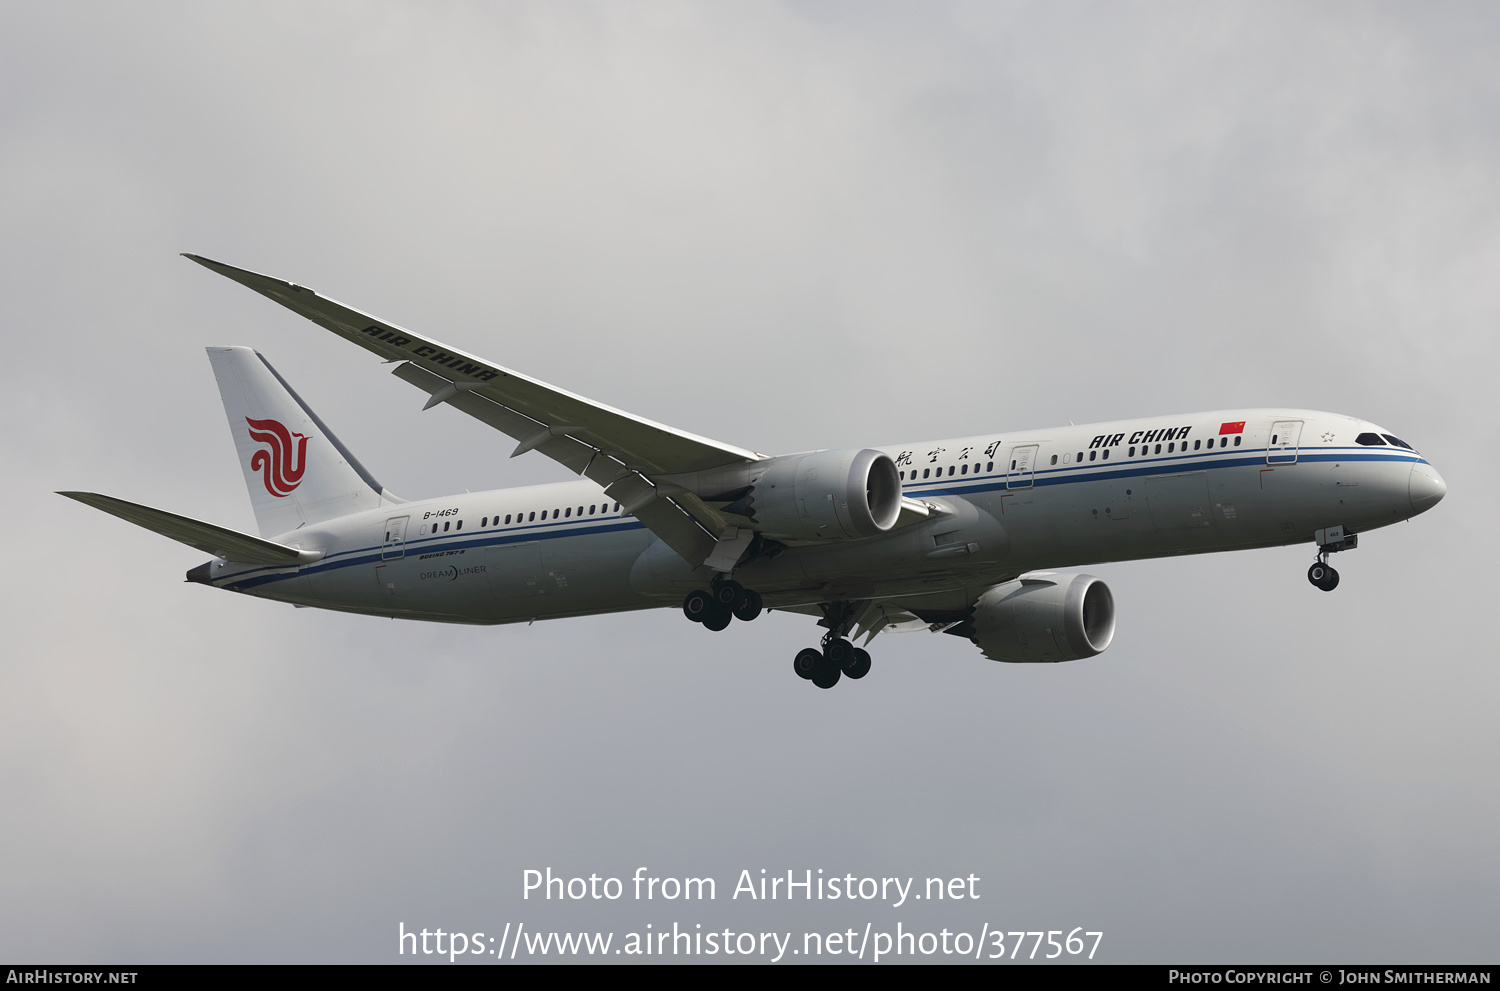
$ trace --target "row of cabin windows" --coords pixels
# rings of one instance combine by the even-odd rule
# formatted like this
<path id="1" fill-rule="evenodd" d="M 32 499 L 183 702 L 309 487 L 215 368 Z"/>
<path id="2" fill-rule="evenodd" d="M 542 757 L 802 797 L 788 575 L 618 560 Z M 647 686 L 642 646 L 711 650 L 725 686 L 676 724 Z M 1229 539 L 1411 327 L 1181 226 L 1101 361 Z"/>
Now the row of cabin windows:
<path id="1" fill-rule="evenodd" d="M 482 518 L 481 527 L 511 525 L 513 520 L 515 524 L 537 521 L 539 511 L 542 520 L 574 517 L 575 511 L 574 507 L 567 507 L 560 509 L 546 510 L 504 515 L 503 524 L 499 514 L 492 518 L 487 516 Z M 587 507 L 587 516 L 593 516 L 599 513 L 619 512 L 621 505 L 617 502 L 612 504 L 592 504 Z M 462 529 L 463 520 L 446 521 L 442 524 L 441 532 L 448 532 L 451 526 L 455 532 Z M 585 507 L 581 505 L 576 508 L 576 514 L 579 518 L 585 516 Z M 431 533 L 440 532 L 436 522 L 431 525 Z M 428 525 L 423 525 L 421 533 L 428 533 Z"/>
<path id="2" fill-rule="evenodd" d="M 1178 453 L 1179 445 L 1181 452 L 1185 453 L 1189 450 L 1187 441 L 1170 442 L 1165 445 L 1165 453 Z M 1158 443 L 1154 445 L 1140 445 L 1139 456 L 1163 453 L 1163 444 Z M 1097 460 L 1108 460 L 1110 456 L 1110 449 L 1101 451 L 1089 451 L 1087 460 L 1091 462 Z M 1075 458 L 1081 464 L 1084 460 L 1084 452 L 1080 451 L 1076 455 L 1070 454 L 1061 455 L 1064 464 L 1071 463 Z M 1200 439 L 1193 442 L 1192 450 L 1196 451 L 1204 449 L 1205 442 Z M 1229 437 L 1219 437 L 1219 448 L 1228 447 Z M 1129 446 L 1127 457 L 1137 457 L 1137 446 Z M 1234 436 L 1234 446 L 1239 447 L 1242 442 L 1241 436 Z M 1206 443 L 1206 447 L 1211 450 L 1214 446 L 1214 441 L 1211 437 Z M 1058 455 L 1052 455 L 1050 463 L 1056 465 L 1059 460 Z M 1016 464 L 1012 462 L 1013 470 Z"/>
<path id="3" fill-rule="evenodd" d="M 1152 451 L 1149 445 L 1142 445 L 1139 453 L 1143 456 L 1151 453 L 1162 454 L 1163 444 L 1157 443 Z M 1229 437 L 1220 437 L 1218 446 L 1222 448 L 1228 446 Z M 1176 442 L 1169 442 L 1166 446 L 1167 453 L 1174 453 Z M 1242 444 L 1242 435 L 1233 437 L 1233 445 L 1237 447 Z M 1200 439 L 1194 441 L 1193 450 L 1199 450 L 1204 442 Z M 1136 449 L 1133 445 L 1129 450 L 1128 456 L 1132 457 L 1136 456 Z M 1180 449 L 1184 452 L 1188 451 L 1187 441 L 1182 441 Z M 1214 441 L 1211 437 L 1207 443 L 1208 448 L 1213 448 Z"/>
<path id="4" fill-rule="evenodd" d="M 1148 454 L 1161 454 L 1161 443 L 1154 449 L 1151 444 L 1141 444 L 1140 449 L 1140 456 L 1144 457 Z M 1177 454 L 1179 446 L 1178 442 L 1170 440 L 1167 444 L 1167 454 Z M 1202 438 L 1193 442 L 1193 451 L 1204 451 Z M 1229 447 L 1229 438 L 1221 435 L 1219 447 Z M 1061 461 L 1065 465 L 1073 459 L 1073 454 L 1064 454 Z M 1110 460 L 1109 447 L 1097 460 Z M 1136 449 L 1133 445 L 1124 457 L 1136 457 Z M 1089 460 L 1093 461 L 1100 451 L 1089 451 Z M 1182 453 L 1187 453 L 1188 441 L 1181 441 Z M 1214 438 L 1208 438 L 1208 448 L 1214 447 Z M 1053 466 L 1058 462 L 1058 456 L 1053 453 L 1052 460 Z M 1239 447 L 1242 438 L 1235 437 L 1235 447 Z M 1084 453 L 1080 450 L 1076 457 L 1082 462 Z"/>
<path id="5" fill-rule="evenodd" d="M 1109 460 L 1110 449 L 1088 451 L 1087 461 L 1092 462 L 1098 460 Z M 1163 444 L 1157 443 L 1152 450 L 1151 445 L 1141 445 L 1138 452 L 1141 456 L 1163 453 Z M 1081 451 L 1075 454 L 1062 454 L 1063 464 L 1072 463 L 1076 457 L 1077 462 L 1084 463 L 1085 453 Z M 968 463 L 960 466 L 947 466 L 946 476 L 954 476 L 957 467 L 959 474 L 970 474 Z M 1362 444 L 1382 443 L 1375 434 L 1361 434 L 1358 442 Z M 1179 442 L 1167 442 L 1166 453 L 1177 453 Z M 1192 451 L 1204 450 L 1204 440 L 1193 440 Z M 1229 446 L 1229 437 L 1218 437 L 1218 447 L 1223 448 Z M 926 479 L 932 476 L 934 469 L 923 469 L 921 478 Z M 1137 446 L 1131 446 L 1128 450 L 1128 457 L 1137 457 Z M 1242 436 L 1235 436 L 1232 443 L 1237 447 L 1242 445 Z M 994 471 L 994 462 L 988 462 L 985 467 L 986 473 Z M 1189 450 L 1187 441 L 1181 441 L 1180 446 L 1182 453 Z M 910 480 L 918 480 L 917 472 L 914 468 L 910 473 Z M 1054 454 L 1049 461 L 1054 465 L 1058 464 L 1059 456 Z M 945 471 L 940 467 L 936 471 L 936 477 L 943 477 Z M 907 472 L 899 472 L 901 480 L 908 480 Z M 1214 438 L 1207 441 L 1207 448 L 1214 448 Z M 979 474 L 979 467 L 976 463 L 973 467 L 973 474 Z M 1016 470 L 1017 462 L 1012 460 L 1010 470 Z M 1387 435 L 1392 442 L 1408 446 Z M 1372 442 L 1366 438 L 1375 438 Z"/>
<path id="6" fill-rule="evenodd" d="M 956 474 L 967 475 L 971 473 L 971 467 L 969 463 L 964 463 L 960 465 L 948 465 L 945 474 L 950 477 Z M 920 478 L 925 479 L 932 477 L 944 477 L 944 469 L 940 467 L 936 469 L 923 469 Z M 912 468 L 909 478 L 906 471 L 899 472 L 900 480 L 918 480 L 917 470 Z M 985 472 L 994 472 L 994 462 L 986 462 Z M 976 462 L 972 467 L 972 473 L 976 475 L 980 473 L 980 467 Z"/>
<path id="7" fill-rule="evenodd" d="M 574 517 L 575 511 L 573 507 L 551 510 L 550 514 L 545 510 L 540 511 L 542 520 Z M 618 512 L 621 506 L 617 501 L 611 508 L 611 504 L 590 504 L 587 508 L 587 516 L 593 516 L 599 513 Z M 497 514 L 491 523 L 489 516 L 482 519 L 481 526 L 512 525 L 512 514 L 506 514 L 502 522 L 501 517 Z M 514 514 L 514 523 L 519 524 L 525 522 L 535 522 L 537 518 L 537 510 L 532 512 Z M 576 508 L 576 514 L 579 518 L 585 516 L 585 507 L 581 505 Z"/>
<path id="8" fill-rule="evenodd" d="M 1091 462 L 1098 460 L 1108 460 L 1110 456 L 1110 449 L 1088 451 L 1087 460 Z M 1150 445 L 1142 445 L 1139 449 L 1140 456 L 1163 453 L 1163 445 L 1158 443 L 1154 447 L 1154 452 Z M 1061 457 L 1064 464 L 1072 463 L 1075 459 L 1081 464 L 1085 459 L 1085 452 L 1080 451 L 1075 454 L 1063 454 Z M 1170 442 L 1165 445 L 1167 453 L 1177 453 L 1179 442 Z M 1194 440 L 1192 450 L 1203 450 L 1204 440 Z M 1229 437 L 1220 437 L 1218 447 L 1228 447 Z M 1137 456 L 1137 446 L 1131 446 L 1128 450 L 1128 457 Z M 932 469 L 924 469 L 920 478 L 926 479 L 930 476 Z M 1059 455 L 1051 455 L 1050 463 L 1054 465 L 1059 464 Z M 1188 443 L 1183 440 L 1180 444 L 1181 452 L 1188 452 Z M 951 476 L 955 474 L 955 466 L 948 466 L 946 475 Z M 1242 437 L 1234 436 L 1234 446 L 1239 447 L 1242 442 Z M 992 472 L 994 467 L 992 461 L 985 466 L 985 472 Z M 969 474 L 968 465 L 963 465 L 959 474 Z M 1016 470 L 1018 461 L 1012 460 L 1010 464 L 1010 470 Z M 1214 448 L 1214 439 L 1208 439 L 1207 444 L 1208 448 Z M 943 477 L 943 469 L 939 467 L 936 471 L 938 477 Z M 913 468 L 910 478 L 915 481 L 918 476 Z M 973 470 L 976 475 L 980 472 L 977 463 Z M 899 474 L 904 481 L 907 477 L 906 471 Z"/>

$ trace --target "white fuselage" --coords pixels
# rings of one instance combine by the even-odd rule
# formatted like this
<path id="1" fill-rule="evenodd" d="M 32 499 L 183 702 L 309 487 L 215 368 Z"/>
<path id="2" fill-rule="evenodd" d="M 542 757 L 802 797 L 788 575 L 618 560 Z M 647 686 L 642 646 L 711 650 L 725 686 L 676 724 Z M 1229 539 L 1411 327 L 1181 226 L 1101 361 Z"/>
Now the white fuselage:
<path id="1" fill-rule="evenodd" d="M 973 601 L 973 592 L 1028 572 L 1134 559 L 1310 542 L 1319 528 L 1341 526 L 1355 534 L 1415 516 L 1441 498 L 1443 481 L 1419 454 L 1405 447 L 1356 445 L 1355 436 L 1385 431 L 1355 417 L 1300 410 L 1239 410 L 1005 433 L 882 448 L 902 473 L 903 494 L 935 510 L 925 519 L 878 536 L 798 544 L 740 566 L 734 577 L 774 608 L 845 599 L 890 598 L 931 603 L 933 610 Z M 216 586 L 283 601 L 377 615 L 466 623 L 499 623 L 674 605 L 706 579 L 589 481 L 584 480 L 450 496 L 355 514 L 285 533 L 279 541 L 324 554 L 316 563 L 281 569 L 214 561 L 207 577 Z M 1242 422 L 1242 433 L 1220 434 L 1225 424 Z"/>

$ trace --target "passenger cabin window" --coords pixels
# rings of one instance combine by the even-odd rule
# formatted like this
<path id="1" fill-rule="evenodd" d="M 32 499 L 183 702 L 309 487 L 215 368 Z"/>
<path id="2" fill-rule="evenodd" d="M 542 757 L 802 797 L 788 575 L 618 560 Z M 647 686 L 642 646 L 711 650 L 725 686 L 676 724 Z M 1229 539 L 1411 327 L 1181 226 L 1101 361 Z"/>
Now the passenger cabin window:
<path id="1" fill-rule="evenodd" d="M 1241 446 L 1242 436 L 1236 436 L 1234 440 L 1234 446 Z"/>
<path id="2" fill-rule="evenodd" d="M 1089 462 L 1096 460 L 1097 455 L 1098 451 L 1089 451 Z"/>
<path id="3" fill-rule="evenodd" d="M 1133 457 L 1136 455 L 1136 447 L 1132 446 L 1129 449 L 1128 456 Z"/>
<path id="4" fill-rule="evenodd" d="M 1109 449 L 1105 449 L 1102 453 L 1102 460 L 1108 460 L 1110 452 Z"/>
<path id="5" fill-rule="evenodd" d="M 459 520 L 455 526 L 455 530 L 462 530 L 463 521 Z"/>
<path id="6" fill-rule="evenodd" d="M 1058 456 L 1054 454 L 1051 456 L 1050 463 L 1055 466 L 1058 462 Z"/>

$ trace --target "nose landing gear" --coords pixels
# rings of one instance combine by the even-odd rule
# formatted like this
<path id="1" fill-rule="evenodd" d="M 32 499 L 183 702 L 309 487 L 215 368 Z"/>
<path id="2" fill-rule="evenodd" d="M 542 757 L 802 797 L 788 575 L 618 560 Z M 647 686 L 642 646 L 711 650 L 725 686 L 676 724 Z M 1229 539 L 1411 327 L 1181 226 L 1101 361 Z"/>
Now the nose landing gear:
<path id="1" fill-rule="evenodd" d="M 1308 571 L 1308 579 L 1311 584 L 1324 591 L 1333 591 L 1339 583 L 1339 575 L 1337 570 L 1328 565 L 1324 559 L 1325 555 L 1320 554 L 1320 559 L 1311 566 Z"/>
<path id="2" fill-rule="evenodd" d="M 1307 576 L 1310 583 L 1323 591 L 1332 591 L 1339 585 L 1339 572 L 1327 563 L 1329 553 L 1356 548 L 1358 542 L 1356 534 L 1350 533 L 1342 526 L 1335 526 L 1315 531 L 1315 541 L 1318 546 L 1318 558 L 1308 571 Z"/>

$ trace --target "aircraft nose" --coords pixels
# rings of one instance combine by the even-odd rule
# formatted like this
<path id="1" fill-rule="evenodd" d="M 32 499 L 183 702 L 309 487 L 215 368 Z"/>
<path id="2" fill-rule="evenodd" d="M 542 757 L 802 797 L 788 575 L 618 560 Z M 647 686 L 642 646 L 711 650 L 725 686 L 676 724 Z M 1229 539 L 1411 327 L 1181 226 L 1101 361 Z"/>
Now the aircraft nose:
<path id="1" fill-rule="evenodd" d="M 1446 483 L 1433 467 L 1423 462 L 1418 462 L 1413 465 L 1409 479 L 1409 498 L 1414 513 L 1422 513 L 1436 505 L 1445 495 L 1447 490 Z"/>

